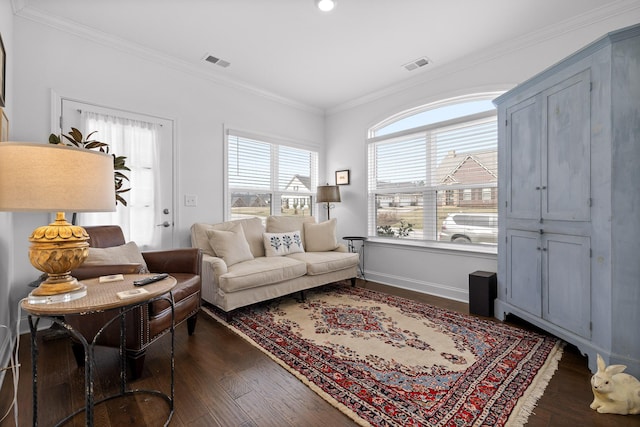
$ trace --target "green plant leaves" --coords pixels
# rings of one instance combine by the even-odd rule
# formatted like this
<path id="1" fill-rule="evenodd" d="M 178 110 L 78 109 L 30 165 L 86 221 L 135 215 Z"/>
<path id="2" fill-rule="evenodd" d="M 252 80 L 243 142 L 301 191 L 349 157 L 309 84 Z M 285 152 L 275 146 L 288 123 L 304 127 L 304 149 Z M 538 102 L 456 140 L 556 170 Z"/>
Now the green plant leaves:
<path id="1" fill-rule="evenodd" d="M 61 136 L 70 143 L 65 144 L 59 136 L 52 133 L 49 137 L 49 143 L 54 144 L 58 144 L 91 150 L 94 149 L 104 153 L 109 153 L 109 144 L 90 139 L 97 131 L 90 132 L 85 138 L 81 132 L 76 128 L 72 127 L 68 134 Z M 119 203 L 127 207 L 127 202 L 121 195 L 131 190 L 129 188 L 122 188 L 125 180 L 129 181 L 128 177 L 120 171 L 131 171 L 126 165 L 126 157 L 112 154 L 114 170 L 114 180 L 116 204 Z"/>

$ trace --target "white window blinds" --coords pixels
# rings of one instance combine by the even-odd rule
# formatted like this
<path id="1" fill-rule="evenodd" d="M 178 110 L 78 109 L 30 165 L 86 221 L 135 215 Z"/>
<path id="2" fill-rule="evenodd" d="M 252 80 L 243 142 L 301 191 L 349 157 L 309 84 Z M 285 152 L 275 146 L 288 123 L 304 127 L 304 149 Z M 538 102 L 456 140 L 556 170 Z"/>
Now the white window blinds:
<path id="1" fill-rule="evenodd" d="M 487 230 L 483 236 L 478 236 L 473 225 L 456 230 L 448 225 L 453 214 L 466 213 L 467 220 L 476 218 L 497 217 L 497 125 L 494 111 L 472 115 L 369 139 L 368 147 L 369 235 L 374 236 L 490 244 L 496 244 L 497 230 Z"/>
<path id="2" fill-rule="evenodd" d="M 271 141 L 267 138 L 251 136 L 237 131 L 228 130 L 227 135 L 227 210 L 227 218 L 234 219 L 250 216 L 287 215 L 312 215 L 312 205 L 311 198 L 317 186 L 317 156 L 316 152 Z"/>

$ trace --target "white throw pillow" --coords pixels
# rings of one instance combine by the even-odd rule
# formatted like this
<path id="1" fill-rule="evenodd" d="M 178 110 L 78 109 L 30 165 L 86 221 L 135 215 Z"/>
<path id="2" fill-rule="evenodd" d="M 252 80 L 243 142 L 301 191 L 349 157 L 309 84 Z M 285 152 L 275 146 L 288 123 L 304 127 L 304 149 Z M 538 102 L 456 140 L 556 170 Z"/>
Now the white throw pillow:
<path id="1" fill-rule="evenodd" d="M 305 247 L 308 252 L 321 252 L 332 251 L 338 247 L 336 232 L 337 221 L 335 218 L 317 224 L 315 223 L 304 223 L 305 241 Z"/>
<path id="2" fill-rule="evenodd" d="M 120 246 L 104 248 L 96 248 L 90 247 L 88 251 L 88 256 L 83 265 L 105 265 L 126 264 L 130 263 L 141 264 L 138 273 L 142 274 L 149 273 L 146 263 L 136 243 L 132 241 Z"/>
<path id="3" fill-rule="evenodd" d="M 244 233 L 242 226 L 238 223 L 227 231 L 221 230 L 209 230 L 210 237 L 209 241 L 217 256 L 222 258 L 228 266 L 230 266 L 245 261 L 254 259 Z"/>
<path id="4" fill-rule="evenodd" d="M 296 230 L 297 231 L 282 233 L 263 233 L 263 238 L 266 257 L 281 256 L 300 252 L 304 252 L 304 248 L 300 231 Z"/>

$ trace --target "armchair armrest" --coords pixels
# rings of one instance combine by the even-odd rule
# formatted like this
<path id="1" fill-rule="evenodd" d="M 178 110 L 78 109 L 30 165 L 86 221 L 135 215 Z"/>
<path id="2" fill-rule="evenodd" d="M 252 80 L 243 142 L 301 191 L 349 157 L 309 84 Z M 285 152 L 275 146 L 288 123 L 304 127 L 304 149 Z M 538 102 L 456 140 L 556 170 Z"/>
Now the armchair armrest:
<path id="1" fill-rule="evenodd" d="M 170 273 L 188 273 L 197 275 L 201 275 L 202 255 L 201 249 L 195 248 L 182 248 L 178 249 L 164 250 L 144 252 L 142 254 L 148 267 L 149 271 L 157 273 L 163 272 Z"/>
<path id="2" fill-rule="evenodd" d="M 139 272 L 142 264 L 136 263 L 126 263 L 128 264 L 92 265 L 82 265 L 78 268 L 72 271 L 71 275 L 79 280 L 83 280 L 91 278 L 116 274 L 134 274 Z"/>

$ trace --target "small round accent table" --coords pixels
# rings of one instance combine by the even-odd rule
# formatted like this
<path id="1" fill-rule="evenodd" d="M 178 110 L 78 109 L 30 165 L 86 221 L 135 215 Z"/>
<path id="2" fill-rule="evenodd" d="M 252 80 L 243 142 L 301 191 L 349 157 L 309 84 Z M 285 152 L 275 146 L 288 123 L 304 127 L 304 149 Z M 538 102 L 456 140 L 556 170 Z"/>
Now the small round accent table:
<path id="1" fill-rule="evenodd" d="M 38 354 L 36 334 L 39 320 L 45 318 L 61 325 L 83 345 L 85 353 L 85 405 L 56 424 L 62 425 L 80 413 L 85 411 L 86 426 L 93 426 L 94 406 L 111 399 L 139 393 L 154 395 L 164 399 L 170 409 L 165 425 L 169 425 L 174 409 L 174 303 L 172 291 L 178 281 L 170 276 L 164 279 L 138 288 L 132 282 L 150 275 L 131 274 L 123 276 L 125 280 L 105 283 L 100 283 L 98 278 L 81 281 L 87 286 L 87 296 L 72 301 L 44 304 L 30 304 L 27 299 L 22 300 L 21 307 L 27 312 L 31 335 L 32 384 L 33 402 L 33 426 L 38 426 L 38 385 L 37 378 Z M 170 305 L 172 318 L 170 331 L 171 335 L 171 377 L 170 394 L 157 390 L 127 389 L 126 343 L 125 314 L 156 299 L 165 299 Z M 120 383 L 119 392 L 94 402 L 94 382 L 93 373 L 95 369 L 95 348 L 98 338 L 107 327 L 118 319 L 120 323 Z M 113 309 L 117 311 L 113 318 L 107 321 L 90 341 L 64 321 L 64 315 L 76 315 L 81 316 Z M 124 299 L 117 295 L 125 292 Z M 145 290 L 138 294 L 141 288 Z"/>
<path id="2" fill-rule="evenodd" d="M 364 270 L 365 266 L 364 264 L 365 258 L 365 254 L 364 250 L 367 237 L 359 236 L 346 236 L 341 239 L 348 241 L 348 245 L 347 246 L 350 253 L 359 253 L 359 262 L 358 266 L 361 278 L 366 281 Z M 355 242 L 360 242 L 358 246 Z"/>

